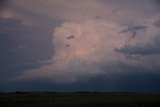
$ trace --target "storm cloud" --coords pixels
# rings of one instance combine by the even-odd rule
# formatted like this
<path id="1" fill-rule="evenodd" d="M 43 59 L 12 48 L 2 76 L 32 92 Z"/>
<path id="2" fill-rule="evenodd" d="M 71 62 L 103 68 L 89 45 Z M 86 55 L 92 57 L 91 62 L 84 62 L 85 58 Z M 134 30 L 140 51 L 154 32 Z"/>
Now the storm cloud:
<path id="1" fill-rule="evenodd" d="M 112 73 L 125 73 L 130 71 L 124 70 L 120 63 L 124 64 L 127 66 L 134 67 L 142 69 L 149 69 L 153 73 L 152 69 L 158 74 L 157 70 L 159 65 L 159 61 L 158 57 L 160 52 L 159 41 L 159 28 L 156 26 L 154 24 L 158 16 L 152 16 L 148 21 L 148 19 L 142 21 L 140 26 L 134 25 L 130 27 L 118 24 L 111 21 L 107 22 L 106 20 L 100 19 L 93 19 L 82 21 L 66 21 L 60 26 L 55 28 L 53 35 L 53 44 L 55 48 L 55 52 L 49 65 L 45 65 L 37 69 L 26 71 L 15 79 L 21 80 L 25 80 L 29 78 L 32 79 L 37 79 L 48 78 L 53 81 L 65 83 L 72 82 L 79 80 L 79 78 L 89 78 L 100 75 L 109 75 Z M 137 60 L 127 57 L 128 54 L 132 56 L 138 55 L 139 59 Z M 152 60 L 153 65 L 149 64 Z M 141 72 L 146 72 L 142 70 Z"/>
<path id="2" fill-rule="evenodd" d="M 23 57 L 16 56 L 21 60 L 18 63 L 27 63 L 24 60 L 28 60 L 27 64 L 31 62 L 31 67 L 22 70 L 14 75 L 9 76 L 10 81 L 27 81 L 48 80 L 54 83 L 74 83 L 78 81 L 89 80 L 93 78 L 104 76 L 108 78 L 114 78 L 114 75 L 127 75 L 131 73 L 143 74 L 144 73 L 159 74 L 160 58 L 159 59 L 160 53 L 160 14 L 155 3 L 148 0 L 123 0 L 119 1 L 115 0 L 53 0 L 36 0 L 32 1 L 22 0 L 13 0 L 7 3 L 9 5 L 2 9 L 0 13 L 2 23 L 0 32 L 1 36 L 7 39 L 12 37 L 3 36 L 8 32 L 14 35 L 12 41 L 18 40 L 19 43 L 15 44 L 15 46 L 9 46 L 8 51 L 15 55 L 7 55 L 10 56 L 18 55 L 23 52 Z M 34 63 L 40 63 L 38 67 L 33 67 Z M 4 44 L 2 40 L 1 44 L 6 45 L 7 40 Z M 6 29 L 4 26 L 9 23 Z M 4 50 L 0 48 L 1 53 Z M 17 61 L 11 63 L 17 63 Z M 13 24 L 10 28 L 9 26 Z"/>

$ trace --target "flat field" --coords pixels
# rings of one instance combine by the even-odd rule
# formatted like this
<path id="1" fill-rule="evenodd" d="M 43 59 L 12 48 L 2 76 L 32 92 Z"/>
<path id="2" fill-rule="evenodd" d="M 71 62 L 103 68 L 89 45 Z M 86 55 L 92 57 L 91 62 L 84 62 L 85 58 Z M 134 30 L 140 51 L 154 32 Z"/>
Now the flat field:
<path id="1" fill-rule="evenodd" d="M 160 107 L 160 94 L 142 93 L 83 93 L 61 93 L 41 92 L 28 92 L 24 93 L 20 92 L 15 92 L 17 93 L 0 93 L 0 107 Z"/>

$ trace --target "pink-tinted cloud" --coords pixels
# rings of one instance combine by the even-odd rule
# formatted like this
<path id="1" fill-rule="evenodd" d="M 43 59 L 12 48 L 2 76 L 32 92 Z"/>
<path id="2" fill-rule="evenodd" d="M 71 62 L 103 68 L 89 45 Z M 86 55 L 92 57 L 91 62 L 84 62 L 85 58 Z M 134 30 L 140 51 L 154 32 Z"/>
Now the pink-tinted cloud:
<path id="1" fill-rule="evenodd" d="M 55 52 L 47 65 L 44 65 L 39 68 L 25 71 L 20 75 L 14 78 L 16 80 L 46 79 L 50 79 L 51 81 L 65 83 L 75 82 L 80 78 L 88 78 L 93 77 L 99 75 L 106 75 L 112 73 L 117 73 L 130 72 L 128 71 L 124 71 L 117 63 L 122 63 L 126 65 L 140 68 L 144 68 L 153 70 L 159 66 L 159 54 L 157 55 L 150 54 L 146 56 L 141 54 L 140 50 L 144 52 L 149 48 L 144 45 L 151 46 L 156 46 L 153 39 L 159 32 L 159 27 L 154 23 L 158 20 L 159 14 L 155 15 L 149 14 L 151 15 L 145 14 L 149 11 L 138 11 L 128 7 L 127 5 L 125 9 L 117 9 L 115 5 L 104 3 L 97 0 L 75 0 L 77 1 L 71 0 L 67 1 L 63 0 L 52 0 L 54 1 L 48 0 L 44 1 L 40 0 L 36 0 L 33 2 L 29 2 L 25 0 L 14 0 L 15 6 L 22 6 L 26 10 L 30 11 L 34 10 L 33 13 L 39 13 L 45 16 L 50 17 L 54 19 L 58 19 L 62 21 L 61 25 L 56 27 L 53 32 L 53 37 L 52 44 L 55 48 L 54 50 Z M 105 65 L 105 70 L 101 67 Z M 150 62 L 155 63 L 150 65 Z M 18 12 L 20 17 L 22 15 Z M 129 54 L 132 52 L 134 54 Z"/>

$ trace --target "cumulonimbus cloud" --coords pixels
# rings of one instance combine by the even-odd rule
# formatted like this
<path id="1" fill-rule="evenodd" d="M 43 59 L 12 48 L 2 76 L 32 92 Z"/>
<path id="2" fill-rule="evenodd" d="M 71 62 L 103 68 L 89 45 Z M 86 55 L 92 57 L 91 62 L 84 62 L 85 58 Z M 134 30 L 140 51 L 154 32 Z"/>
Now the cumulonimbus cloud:
<path id="1" fill-rule="evenodd" d="M 60 27 L 55 28 L 53 36 L 53 44 L 55 48 L 55 53 L 52 58 L 51 62 L 49 65 L 45 65 L 37 69 L 31 70 L 25 72 L 21 75 L 16 78 L 18 79 L 22 79 L 33 78 L 31 79 L 40 78 L 49 78 L 55 81 L 59 81 L 68 82 L 76 81 L 78 78 L 85 77 L 91 77 L 96 75 L 109 73 L 109 70 L 108 72 L 104 72 L 101 68 L 101 63 L 106 62 L 106 60 L 111 60 L 113 56 L 114 52 L 114 50 L 113 52 L 114 47 L 120 47 L 124 45 L 125 41 L 126 41 L 131 37 L 126 37 L 126 35 L 120 34 L 119 33 L 124 28 L 112 22 L 105 22 L 104 20 L 98 19 L 93 19 L 91 20 L 84 21 L 80 22 L 72 21 L 67 21 L 63 23 Z"/>
<path id="2" fill-rule="evenodd" d="M 160 28 L 158 23 L 160 19 L 159 18 L 159 13 L 147 19 L 148 17 L 140 19 L 136 18 L 141 16 L 140 14 L 129 10 L 116 10 L 116 8 L 102 3 L 95 0 L 81 1 L 68 2 L 63 0 L 57 1 L 53 1 L 47 0 L 49 4 L 45 4 L 49 7 L 42 10 L 41 8 L 45 6 L 39 1 L 38 1 L 40 8 L 34 9 L 38 12 L 41 11 L 43 15 L 48 15 L 46 16 L 60 19 L 63 23 L 59 26 L 54 29 L 53 36 L 52 45 L 55 47 L 53 56 L 49 64 L 41 66 L 40 68 L 24 71 L 23 71 L 21 75 L 15 77 L 14 80 L 50 79 L 51 81 L 65 83 L 75 82 L 81 78 L 88 78 L 100 75 L 106 75 L 112 73 L 121 73 L 125 72 L 121 66 L 119 66 L 119 62 L 129 66 L 141 68 L 152 69 L 149 71 L 153 72 L 155 68 L 156 69 L 160 69 L 159 66 L 160 62 L 159 55 L 159 39 L 154 39 L 158 37 Z M 25 8 L 28 8 L 25 3 L 25 0 L 21 2 Z M 55 13 L 51 14 L 51 11 L 57 9 Z M 152 64 L 149 63 L 152 61 Z M 66 7 L 70 5 L 70 7 Z"/>
<path id="3" fill-rule="evenodd" d="M 137 27 L 141 29 L 134 29 L 128 30 L 130 27 L 117 24 L 113 22 L 107 22 L 106 20 L 98 19 L 94 19 L 83 21 L 65 21 L 62 25 L 55 28 L 53 35 L 53 45 L 55 48 L 55 52 L 51 60 L 50 64 L 41 67 L 37 69 L 30 70 L 23 72 L 23 74 L 15 78 L 18 80 L 37 79 L 42 79 L 47 78 L 53 81 L 66 83 L 70 82 L 74 82 L 80 78 L 88 78 L 99 75 L 106 75 L 110 73 L 125 72 L 119 67 L 115 69 L 118 65 L 113 62 L 121 62 L 129 66 L 152 69 L 153 70 L 159 66 L 159 51 L 157 47 L 159 47 L 159 43 L 155 42 L 155 38 L 157 38 L 157 34 L 159 34 L 159 28 L 153 23 L 158 20 L 156 15 L 150 19 L 142 22 L 141 22 L 139 26 L 145 26 L 145 30 L 141 27 Z M 135 59 L 126 57 L 125 55 L 136 56 L 139 55 L 139 60 Z M 155 64 L 149 64 L 151 60 Z M 157 52 L 154 56 L 152 51 L 153 49 L 155 54 Z M 105 66 L 105 69 L 102 69 L 102 66 Z M 133 32 L 135 36 L 133 39 Z M 151 45 L 145 45 L 146 43 Z M 147 56 L 143 55 L 147 53 Z M 150 49 L 152 45 L 152 50 Z M 157 59 L 155 62 L 155 57 Z M 134 25 L 137 26 L 139 25 Z"/>

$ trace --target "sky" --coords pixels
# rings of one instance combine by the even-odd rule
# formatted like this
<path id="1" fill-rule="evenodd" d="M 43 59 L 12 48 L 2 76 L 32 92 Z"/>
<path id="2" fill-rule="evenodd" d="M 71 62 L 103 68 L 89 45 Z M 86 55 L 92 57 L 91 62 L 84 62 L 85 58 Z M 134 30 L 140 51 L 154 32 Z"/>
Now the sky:
<path id="1" fill-rule="evenodd" d="M 160 7 L 159 9 L 160 3 L 158 0 L 123 0 L 119 1 L 115 0 L 36 0 L 32 1 L 26 0 L 0 0 L 0 92 L 17 91 L 55 91 L 60 92 L 83 91 L 114 92 L 160 92 Z"/>

